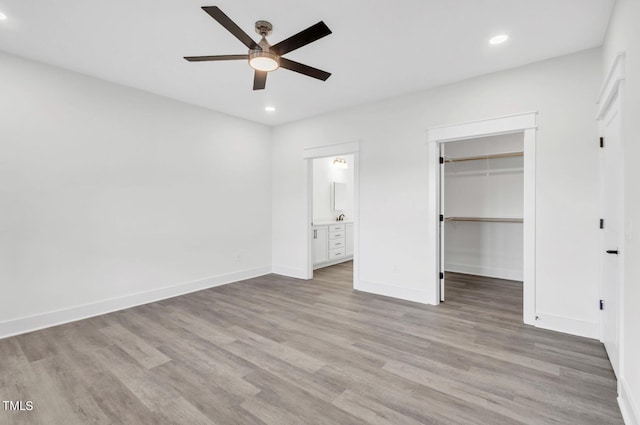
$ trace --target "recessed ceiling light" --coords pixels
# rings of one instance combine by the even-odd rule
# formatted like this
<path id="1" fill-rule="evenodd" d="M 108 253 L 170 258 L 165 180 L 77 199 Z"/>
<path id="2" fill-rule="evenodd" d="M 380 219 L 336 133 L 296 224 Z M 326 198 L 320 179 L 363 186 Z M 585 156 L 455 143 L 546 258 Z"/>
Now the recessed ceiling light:
<path id="1" fill-rule="evenodd" d="M 267 106 L 263 109 L 265 109 L 265 111 L 269 112 L 273 112 L 277 109 L 273 106 Z"/>
<path id="2" fill-rule="evenodd" d="M 7 17 L 4 13 L 0 12 L 0 20 L 6 20 L 7 18 Z"/>
<path id="3" fill-rule="evenodd" d="M 505 42 L 509 39 L 509 36 L 506 34 L 501 34 L 493 37 L 489 40 L 489 43 L 493 45 L 501 44 Z"/>

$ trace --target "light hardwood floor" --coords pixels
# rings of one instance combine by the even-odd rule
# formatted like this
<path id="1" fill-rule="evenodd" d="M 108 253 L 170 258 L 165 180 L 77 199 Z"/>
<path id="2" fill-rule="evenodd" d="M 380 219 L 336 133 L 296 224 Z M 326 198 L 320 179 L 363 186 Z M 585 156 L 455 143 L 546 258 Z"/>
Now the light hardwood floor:
<path id="1" fill-rule="evenodd" d="M 521 285 L 515 282 L 453 274 L 448 274 L 448 301 L 437 308 L 351 291 L 351 262 L 316 271 L 314 281 L 303 281 L 272 275 L 232 284 L 0 341 L 0 399 L 34 401 L 32 412 L 0 412 L 0 424 L 392 424 L 622 424 L 616 401 L 616 383 L 604 350 L 600 342 L 521 326 Z"/>

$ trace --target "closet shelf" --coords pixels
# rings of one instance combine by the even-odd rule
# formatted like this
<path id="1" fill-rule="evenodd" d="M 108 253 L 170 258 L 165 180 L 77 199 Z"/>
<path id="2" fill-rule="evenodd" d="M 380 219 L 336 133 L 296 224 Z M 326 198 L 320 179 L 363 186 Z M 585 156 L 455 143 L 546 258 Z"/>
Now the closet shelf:
<path id="1" fill-rule="evenodd" d="M 446 217 L 445 220 L 447 222 L 494 222 L 515 223 L 523 223 L 523 218 L 506 218 L 484 217 Z"/>
<path id="2" fill-rule="evenodd" d="M 524 156 L 524 152 L 511 152 L 507 153 L 493 154 L 488 155 L 478 156 L 464 157 L 456 158 L 444 157 L 444 162 L 447 163 L 459 162 L 480 160 L 493 159 Z"/>

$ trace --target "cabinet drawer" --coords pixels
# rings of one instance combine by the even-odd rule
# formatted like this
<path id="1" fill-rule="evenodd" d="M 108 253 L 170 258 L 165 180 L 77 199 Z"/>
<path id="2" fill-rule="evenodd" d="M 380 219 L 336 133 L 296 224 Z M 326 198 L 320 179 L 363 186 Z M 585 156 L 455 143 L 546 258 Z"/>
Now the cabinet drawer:
<path id="1" fill-rule="evenodd" d="M 333 249 L 329 250 L 329 258 L 332 259 L 337 259 L 342 258 L 345 256 L 345 252 L 344 248 L 340 248 L 336 249 Z"/>
<path id="2" fill-rule="evenodd" d="M 344 237 L 339 239 L 337 239 L 329 240 L 329 248 L 330 250 L 339 248 L 343 248 L 346 246 Z"/>
<path id="3" fill-rule="evenodd" d="M 329 232 L 329 240 L 344 238 L 345 234 L 344 230 L 339 232 Z"/>
<path id="4" fill-rule="evenodd" d="M 339 224 L 337 225 L 329 225 L 329 232 L 344 232 L 345 230 L 345 225 L 343 224 Z"/>

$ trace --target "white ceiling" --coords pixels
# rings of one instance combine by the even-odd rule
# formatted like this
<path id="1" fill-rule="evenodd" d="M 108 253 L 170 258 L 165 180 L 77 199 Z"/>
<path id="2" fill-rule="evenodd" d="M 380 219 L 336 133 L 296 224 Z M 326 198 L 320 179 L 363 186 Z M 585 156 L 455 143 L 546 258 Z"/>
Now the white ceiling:
<path id="1" fill-rule="evenodd" d="M 12 53 L 258 122 L 275 125 L 354 105 L 424 89 L 601 45 L 614 0 L 400 0 L 393 2 L 378 0 L 325 0 L 312 2 L 296 0 L 218 0 L 207 2 L 192 0 L 137 0 L 133 1 L 59 0 L 36 1 L 0 0 L 0 10 L 9 17 L 0 23 L 0 50 Z M 273 44 L 321 20 L 329 26 L 333 34 L 291 53 L 285 57 L 334 73 L 324 82 L 282 69 L 268 75 L 266 90 L 253 92 L 253 72 L 244 61 L 189 63 L 181 58 L 190 55 L 245 54 L 247 48 L 199 8 L 204 5 L 217 5 L 246 32 L 259 40 L 253 29 L 255 20 L 263 19 L 271 21 L 275 28 L 269 40 Z M 488 46 L 490 36 L 504 32 L 512 38 L 502 46 Z M 274 105 L 278 110 L 272 114 L 264 111 L 265 105 Z"/>

